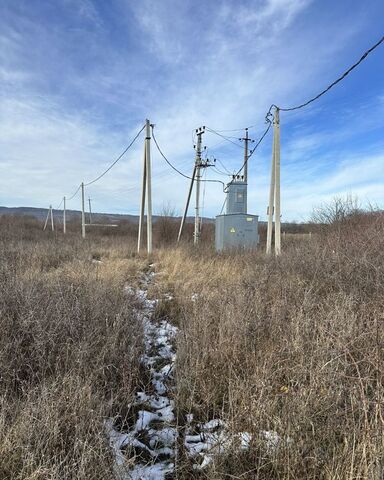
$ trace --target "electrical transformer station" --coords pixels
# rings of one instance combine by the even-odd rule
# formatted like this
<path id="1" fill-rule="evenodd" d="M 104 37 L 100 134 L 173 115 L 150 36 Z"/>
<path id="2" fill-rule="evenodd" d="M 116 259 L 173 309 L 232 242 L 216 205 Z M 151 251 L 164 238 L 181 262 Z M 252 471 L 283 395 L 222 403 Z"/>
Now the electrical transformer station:
<path id="1" fill-rule="evenodd" d="M 215 244 L 217 252 L 233 249 L 247 249 L 254 248 L 259 244 L 258 225 L 258 215 L 247 214 L 247 183 L 244 176 L 234 175 L 231 182 L 227 184 L 226 191 L 226 214 L 217 215 L 215 225 Z"/>
<path id="2" fill-rule="evenodd" d="M 215 246 L 217 252 L 238 249 L 251 249 L 257 247 L 259 242 L 258 227 L 258 216 L 247 213 L 247 195 L 248 161 L 254 150 L 249 151 L 248 147 L 249 143 L 255 142 L 248 135 L 248 127 L 245 130 L 245 137 L 238 139 L 244 142 L 244 161 L 241 168 L 237 174 L 233 175 L 231 180 L 226 186 L 220 181 L 223 185 L 226 196 L 226 213 L 217 215 L 215 225 Z M 198 244 L 200 240 L 201 228 L 200 205 L 200 183 L 203 181 L 218 181 L 216 180 L 202 180 L 201 170 L 210 167 L 214 167 L 216 159 L 213 159 L 213 163 L 206 159 L 202 160 L 202 137 L 206 130 L 205 125 L 195 130 L 197 141 L 194 147 L 196 151 L 195 165 L 191 177 L 187 177 L 191 180 L 184 212 L 180 226 L 177 242 L 179 243 L 187 216 L 190 200 L 194 184 L 196 183 L 196 200 L 195 217 L 194 244 Z M 207 127 L 208 131 L 215 132 Z M 244 172 L 244 175 L 239 175 L 240 172 Z"/>

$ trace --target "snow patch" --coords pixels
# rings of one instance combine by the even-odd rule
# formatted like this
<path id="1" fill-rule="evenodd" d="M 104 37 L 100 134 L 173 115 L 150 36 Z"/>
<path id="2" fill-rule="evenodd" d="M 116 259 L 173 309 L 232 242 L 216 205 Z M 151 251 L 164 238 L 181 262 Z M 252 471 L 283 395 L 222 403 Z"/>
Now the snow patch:
<path id="1" fill-rule="evenodd" d="M 134 289 L 129 286 L 125 287 L 126 293 L 135 298 L 138 303 L 138 307 L 134 312 L 137 318 L 143 325 L 145 351 L 140 360 L 143 365 L 148 369 L 151 387 L 146 391 L 137 392 L 131 407 L 138 407 L 136 423 L 125 433 L 116 432 L 113 419 L 108 419 L 106 423 L 106 429 L 109 436 L 110 444 L 115 456 L 116 473 L 119 480 L 165 480 L 166 476 L 172 473 L 175 467 L 173 459 L 176 455 L 176 446 L 178 435 L 175 425 L 174 402 L 171 398 L 170 394 L 174 388 L 174 381 L 173 374 L 176 357 L 173 342 L 178 330 L 177 328 L 165 320 L 158 322 L 153 319 L 153 314 L 159 300 L 147 298 L 147 288 L 156 274 L 152 270 L 143 275 L 142 288 Z M 173 298 L 169 295 L 165 295 L 166 301 Z"/>

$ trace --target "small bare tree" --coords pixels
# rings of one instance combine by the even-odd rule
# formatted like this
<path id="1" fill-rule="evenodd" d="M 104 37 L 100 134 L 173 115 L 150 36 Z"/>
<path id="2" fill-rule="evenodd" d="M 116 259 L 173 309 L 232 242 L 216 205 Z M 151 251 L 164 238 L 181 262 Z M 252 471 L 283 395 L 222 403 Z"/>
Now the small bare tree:
<path id="1" fill-rule="evenodd" d="M 173 244 L 176 242 L 177 236 L 178 227 L 177 216 L 175 208 L 169 203 L 168 204 L 164 204 L 156 221 L 154 228 L 155 233 L 158 243 L 162 246 Z"/>
<path id="2" fill-rule="evenodd" d="M 312 223 L 323 225 L 335 225 L 340 224 L 350 219 L 355 215 L 361 213 L 361 209 L 357 197 L 348 194 L 346 197 L 334 197 L 332 201 L 328 203 L 324 203 L 319 206 L 314 208 L 311 218 Z"/>

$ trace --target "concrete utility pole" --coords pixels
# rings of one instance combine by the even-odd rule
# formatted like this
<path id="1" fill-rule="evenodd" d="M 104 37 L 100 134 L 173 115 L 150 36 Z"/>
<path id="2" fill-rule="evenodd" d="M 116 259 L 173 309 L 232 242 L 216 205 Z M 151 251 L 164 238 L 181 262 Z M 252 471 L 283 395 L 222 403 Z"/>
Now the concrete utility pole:
<path id="1" fill-rule="evenodd" d="M 275 217 L 275 237 L 274 241 L 275 249 L 275 255 L 280 255 L 281 251 L 281 231 L 280 214 L 281 216 L 280 207 L 280 132 L 279 111 L 276 107 L 274 116 L 273 125 L 274 134 L 273 139 L 271 173 L 270 192 L 269 194 L 268 217 L 266 254 L 271 254 L 272 250 L 273 217 Z"/>
<path id="2" fill-rule="evenodd" d="M 147 184 L 147 253 L 150 254 L 152 253 L 152 206 L 151 183 L 151 164 L 150 147 L 151 133 L 150 129 L 151 127 L 150 122 L 147 118 L 146 123 L 146 140 L 145 138 L 146 146 L 146 162 Z"/>
<path id="3" fill-rule="evenodd" d="M 63 233 L 66 234 L 66 198 L 64 195 L 63 200 Z"/>
<path id="4" fill-rule="evenodd" d="M 205 127 L 201 127 L 196 130 L 197 136 L 196 155 L 195 159 L 196 179 L 196 204 L 195 211 L 196 209 L 195 217 L 194 240 L 194 244 L 197 245 L 200 240 L 201 229 L 200 216 L 200 192 L 201 174 L 202 160 L 201 162 L 202 144 L 202 135 L 205 131 Z"/>
<path id="5" fill-rule="evenodd" d="M 88 200 L 89 206 L 89 224 L 92 224 L 92 214 L 91 203 L 91 199 L 89 196 Z"/>
<path id="6" fill-rule="evenodd" d="M 246 184 L 248 181 L 248 145 L 249 139 L 248 132 L 248 128 L 246 128 L 245 131 L 246 133 L 244 139 L 245 146 L 244 155 L 244 180 Z"/>
<path id="7" fill-rule="evenodd" d="M 50 206 L 47 213 L 47 216 L 44 224 L 43 231 L 45 231 L 47 226 L 50 213 Z"/>
<path id="8" fill-rule="evenodd" d="M 150 150 L 151 130 L 150 132 L 151 125 L 148 119 L 146 121 L 146 134 L 144 146 L 143 171 L 141 203 L 139 223 L 138 240 L 138 244 L 137 248 L 139 253 L 141 247 L 145 209 L 145 204 L 147 199 L 147 253 L 152 254 L 152 207 L 151 184 L 151 161 Z"/>
<path id="9" fill-rule="evenodd" d="M 270 187 L 268 208 L 267 210 L 268 218 L 267 231 L 266 252 L 268 255 L 271 254 L 272 248 L 272 240 L 273 224 L 274 202 L 275 194 L 274 196 L 275 184 L 275 134 L 273 137 L 272 155 Z"/>
<path id="10" fill-rule="evenodd" d="M 191 180 L 190 185 L 188 193 L 186 205 L 183 216 L 181 222 L 177 240 L 177 243 L 179 243 L 181 238 L 182 233 L 185 223 L 189 206 L 191 195 L 193 189 L 193 185 L 195 180 L 196 172 L 196 166 L 195 164 Z"/>
<path id="11" fill-rule="evenodd" d="M 54 231 L 54 225 L 53 214 L 52 205 L 50 205 L 50 209 L 51 223 L 51 230 Z"/>
<path id="12" fill-rule="evenodd" d="M 279 110 L 277 107 L 275 111 L 274 132 L 274 136 L 276 137 L 275 148 L 275 203 L 275 255 L 281 255 L 281 222 L 280 199 L 280 129 Z"/>
<path id="13" fill-rule="evenodd" d="M 81 216 L 82 224 L 82 238 L 85 239 L 85 197 L 84 188 L 84 184 L 82 181 L 81 186 L 81 190 L 82 208 L 82 212 Z"/>
<path id="14" fill-rule="evenodd" d="M 138 239 L 137 251 L 140 252 L 142 238 L 143 228 L 145 209 L 146 187 L 146 142 L 144 142 L 143 168 L 142 186 L 141 203 L 139 222 Z"/>

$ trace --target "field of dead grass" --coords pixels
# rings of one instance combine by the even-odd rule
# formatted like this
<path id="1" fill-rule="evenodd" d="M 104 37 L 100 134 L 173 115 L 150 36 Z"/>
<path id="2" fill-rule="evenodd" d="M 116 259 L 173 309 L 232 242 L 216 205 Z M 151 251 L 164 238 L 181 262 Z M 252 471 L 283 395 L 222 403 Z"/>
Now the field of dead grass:
<path id="1" fill-rule="evenodd" d="M 201 421 L 219 417 L 225 420 L 234 432 L 248 431 L 252 434 L 251 448 L 246 452 L 236 453 L 216 462 L 202 477 L 212 479 L 236 478 L 261 479 L 382 479 L 384 459 L 383 415 L 384 319 L 384 218 L 379 215 L 360 215 L 339 224 L 325 228 L 309 241 L 289 241 L 281 258 L 266 258 L 263 253 L 225 255 L 217 256 L 209 248 L 191 252 L 190 247 L 173 250 L 164 250 L 159 253 L 161 287 L 174 293 L 174 302 L 166 308 L 181 328 L 177 349 L 177 404 L 181 416 L 191 412 Z M 277 448 L 267 449 L 261 431 L 277 432 L 280 440 Z"/>
<path id="2" fill-rule="evenodd" d="M 184 457 L 178 458 L 177 478 L 240 479 L 382 480 L 384 455 L 383 409 L 384 319 L 384 221 L 381 215 L 360 215 L 319 230 L 308 240 L 288 238 L 281 258 L 266 258 L 263 251 L 217 256 L 207 243 L 196 250 L 188 243 L 177 249 L 160 240 L 153 258 L 157 275 L 149 294 L 156 298 L 171 291 L 174 300 L 158 304 L 157 317 L 167 317 L 178 326 L 175 399 L 181 429 L 189 412 L 200 422 L 222 418 L 233 433 L 247 431 L 252 437 L 249 449 L 219 457 L 205 470 L 196 473 Z M 93 234 L 83 242 L 76 231 L 65 236 L 44 232 L 33 220 L 0 219 L 0 479 L 113 479 L 113 460 L 104 429 L 105 418 L 124 413 L 142 378 L 138 359 L 143 351 L 142 326 L 137 321 L 122 289 L 127 282 L 133 286 L 149 261 L 135 255 L 135 235 Z M 278 439 L 271 448 L 261 433 L 268 431 Z"/>
<path id="3" fill-rule="evenodd" d="M 82 242 L 77 235 L 42 234 L 40 225 L 15 219 L 5 219 L 0 225 L 0 405 L 0 479 L 113 479 L 113 461 L 104 429 L 104 419 L 123 410 L 134 393 L 139 373 L 138 358 L 142 349 L 141 327 L 132 315 L 132 308 L 123 292 L 125 282 L 134 282 L 146 262 L 132 257 L 133 244 L 125 239 L 95 238 Z"/>

